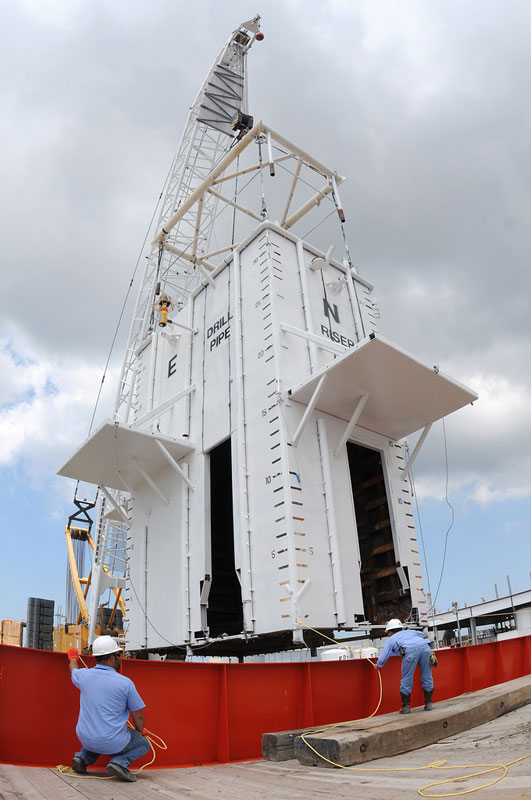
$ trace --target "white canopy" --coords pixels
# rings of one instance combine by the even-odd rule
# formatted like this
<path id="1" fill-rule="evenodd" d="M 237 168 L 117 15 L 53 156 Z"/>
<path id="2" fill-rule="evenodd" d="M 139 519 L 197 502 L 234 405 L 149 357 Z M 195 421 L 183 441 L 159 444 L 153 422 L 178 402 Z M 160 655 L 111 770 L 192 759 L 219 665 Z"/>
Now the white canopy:
<path id="1" fill-rule="evenodd" d="M 187 440 L 177 439 L 108 420 L 106 420 L 84 443 L 56 473 L 61 476 L 120 490 L 136 489 L 146 481 L 145 474 L 154 478 L 169 462 L 168 455 L 176 462 L 192 451 L 193 447 Z"/>
<path id="2" fill-rule="evenodd" d="M 453 412 L 477 399 L 477 394 L 463 385 L 439 372 L 437 368 L 426 365 L 406 353 L 394 344 L 375 334 L 366 339 L 333 361 L 305 382 L 290 389 L 288 393 L 295 400 L 306 405 L 313 403 L 314 408 L 347 421 L 352 419 L 355 410 L 362 397 L 367 395 L 356 424 L 394 440 L 398 440 Z M 324 377 L 318 393 L 316 392 L 319 382 Z"/>

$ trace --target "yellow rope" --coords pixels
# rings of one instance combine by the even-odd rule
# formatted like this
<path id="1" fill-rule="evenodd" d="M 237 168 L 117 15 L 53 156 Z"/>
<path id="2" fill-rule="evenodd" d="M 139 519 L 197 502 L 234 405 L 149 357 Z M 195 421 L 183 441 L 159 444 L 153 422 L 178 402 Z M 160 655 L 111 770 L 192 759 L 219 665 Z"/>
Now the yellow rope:
<path id="1" fill-rule="evenodd" d="M 531 757 L 531 753 L 506 764 L 480 764 L 455 766 L 447 765 L 447 760 L 435 761 L 430 764 L 418 767 L 370 768 L 364 768 L 343 765 L 333 761 L 319 752 L 307 741 L 306 736 L 319 734 L 332 729 L 344 726 L 373 717 L 377 713 L 382 701 L 382 683 L 380 671 L 378 669 L 379 685 L 379 699 L 375 710 L 367 717 L 356 720 L 327 725 L 317 730 L 304 732 L 300 737 L 308 748 L 314 752 L 319 758 L 334 766 L 348 770 L 362 772 L 402 772 L 421 771 L 427 769 L 472 769 L 478 767 L 484 767 L 488 768 L 478 772 L 427 784 L 418 790 L 418 794 L 424 797 L 441 798 L 458 796 L 468 794 L 492 786 L 507 776 L 509 767 L 519 762 Z M 435 786 L 460 781 L 494 772 L 501 769 L 504 773 L 491 782 L 472 789 L 445 794 L 427 794 L 425 790 Z M 297 628 L 303 627 L 352 652 L 350 647 L 329 637 L 305 624 L 302 620 L 296 618 Z M 376 665 L 368 658 L 365 659 L 376 669 Z"/>
<path id="2" fill-rule="evenodd" d="M 147 767 L 152 765 L 156 759 L 156 754 L 155 747 L 162 750 L 168 750 L 167 746 L 162 738 L 145 727 L 145 737 L 148 741 L 150 745 L 152 753 L 151 760 L 142 765 L 138 770 L 130 770 L 134 774 L 138 774 Z M 66 765 L 57 765 L 56 768 L 60 773 L 68 776 L 104 780 L 112 780 L 115 776 L 84 775 L 76 772 Z M 129 720 L 127 725 L 133 730 L 133 726 Z"/>

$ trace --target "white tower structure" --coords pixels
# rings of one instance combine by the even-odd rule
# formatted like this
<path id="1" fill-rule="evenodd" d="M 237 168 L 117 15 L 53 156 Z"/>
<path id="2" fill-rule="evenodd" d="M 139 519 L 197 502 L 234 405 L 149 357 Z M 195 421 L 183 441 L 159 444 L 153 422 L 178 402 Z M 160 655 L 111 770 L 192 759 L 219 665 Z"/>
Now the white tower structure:
<path id="1" fill-rule="evenodd" d="M 126 588 L 128 650 L 248 654 L 293 646 L 293 642 L 320 641 L 308 628 L 330 631 L 380 625 L 392 616 L 425 623 L 427 612 L 407 475 L 432 422 L 476 399 L 476 394 L 378 335 L 371 284 L 346 260 L 335 261 L 326 222 L 328 210 L 344 222 L 338 187 L 344 178 L 262 122 L 253 123 L 245 106 L 245 55 L 253 40 L 260 37 L 257 19 L 238 27 L 217 60 L 194 105 L 169 186 L 133 320 L 113 420 L 106 421 L 65 464 L 59 474 L 99 485 L 101 492 L 90 608 L 92 621 L 104 588 Z M 324 249 L 315 247 L 295 231 L 308 214 L 321 221 L 328 240 Z M 403 438 L 421 429 L 423 433 L 409 461 Z M 116 541 L 124 547 L 123 569 L 117 568 Z M 239 129 L 232 137 L 227 122 L 236 115 Z M 220 100 L 220 84 L 230 92 Z"/>

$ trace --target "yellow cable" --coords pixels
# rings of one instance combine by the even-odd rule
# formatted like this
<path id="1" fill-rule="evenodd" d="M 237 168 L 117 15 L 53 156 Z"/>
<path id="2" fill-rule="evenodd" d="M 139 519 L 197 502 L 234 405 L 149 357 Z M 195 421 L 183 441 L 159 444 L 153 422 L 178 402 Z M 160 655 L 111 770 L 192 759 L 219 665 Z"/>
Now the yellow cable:
<path id="1" fill-rule="evenodd" d="M 130 771 L 134 774 L 138 774 L 147 767 L 151 765 L 155 762 L 156 756 L 155 746 L 163 751 L 169 749 L 162 738 L 145 727 L 146 734 L 145 737 L 149 743 L 153 754 L 151 760 L 142 765 L 138 770 Z M 76 772 L 66 765 L 57 765 L 56 769 L 61 773 L 69 776 L 103 780 L 112 780 L 114 776 L 83 775 Z M 127 724 L 132 730 L 133 726 L 129 720 Z"/>
<path id="2" fill-rule="evenodd" d="M 382 701 L 382 683 L 380 671 L 378 669 L 379 685 L 379 699 L 375 710 L 367 717 L 355 720 L 328 725 L 316 730 L 304 732 L 300 737 L 308 748 L 314 752 L 321 759 L 332 765 L 346 770 L 368 772 L 400 772 L 421 771 L 427 769 L 472 769 L 478 767 L 485 767 L 489 768 L 478 772 L 427 784 L 418 790 L 418 794 L 424 797 L 441 798 L 458 796 L 468 794 L 492 786 L 507 776 L 509 767 L 519 762 L 531 757 L 531 753 L 506 764 L 480 764 L 455 766 L 447 765 L 447 760 L 435 761 L 430 764 L 418 767 L 370 768 L 364 768 L 343 765 L 333 761 L 320 753 L 307 741 L 306 736 L 313 735 L 344 726 L 373 717 L 377 713 Z M 475 788 L 447 794 L 426 794 L 424 790 L 456 781 L 461 781 L 500 770 L 504 773 L 493 781 Z M 331 638 L 307 625 L 300 619 L 295 619 L 298 627 L 304 627 L 318 634 L 324 638 L 349 650 L 353 649 Z M 368 658 L 365 659 L 376 669 L 376 665 Z"/>

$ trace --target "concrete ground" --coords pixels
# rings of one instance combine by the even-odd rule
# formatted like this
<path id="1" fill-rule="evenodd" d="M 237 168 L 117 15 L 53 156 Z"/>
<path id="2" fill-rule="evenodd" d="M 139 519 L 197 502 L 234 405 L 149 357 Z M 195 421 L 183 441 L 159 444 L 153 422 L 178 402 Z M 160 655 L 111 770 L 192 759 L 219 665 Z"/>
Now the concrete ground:
<path id="1" fill-rule="evenodd" d="M 506 763 L 525 756 L 530 756 L 509 768 L 509 775 L 491 787 L 467 795 L 479 799 L 488 797 L 500 800 L 531 800 L 531 705 L 527 705 L 487 723 L 423 748 L 402 755 L 370 762 L 363 769 L 391 771 L 376 772 L 301 766 L 296 760 L 277 763 L 261 761 L 205 767 L 143 771 L 136 783 L 122 783 L 115 779 L 105 780 L 60 775 L 56 770 L 0 765 L 0 800 L 124 800 L 129 797 L 144 800 L 163 800 L 167 798 L 187 798 L 194 800 L 321 800 L 325 798 L 367 800 L 412 800 L 419 797 L 418 790 L 430 782 L 454 778 L 452 783 L 426 790 L 427 796 L 443 796 L 455 792 L 461 793 L 495 779 L 502 771 L 463 782 L 459 777 L 479 769 L 464 770 L 463 765 Z M 424 767 L 438 760 L 447 760 L 446 769 L 422 769 L 418 771 L 399 771 L 405 768 Z"/>

